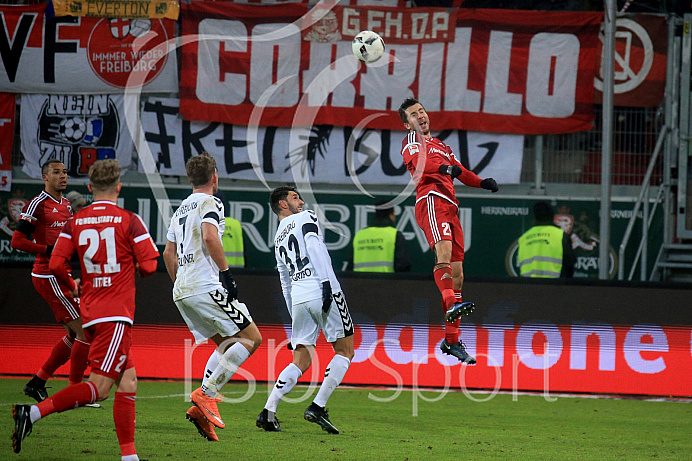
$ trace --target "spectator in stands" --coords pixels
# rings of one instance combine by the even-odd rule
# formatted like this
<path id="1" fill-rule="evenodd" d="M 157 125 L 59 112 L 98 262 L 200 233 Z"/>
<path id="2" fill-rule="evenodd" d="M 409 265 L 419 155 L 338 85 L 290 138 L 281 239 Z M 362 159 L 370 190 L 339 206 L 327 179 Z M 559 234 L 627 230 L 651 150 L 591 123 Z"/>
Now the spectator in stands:
<path id="1" fill-rule="evenodd" d="M 411 265 L 404 235 L 394 227 L 396 220 L 395 209 L 386 205 L 387 201 L 383 200 L 376 205 L 374 219 L 370 226 L 362 229 L 355 234 L 352 244 L 349 248 L 350 257 L 348 261 L 347 270 L 353 270 L 357 272 L 382 272 L 386 273 L 410 271 Z"/>
<path id="2" fill-rule="evenodd" d="M 535 224 L 518 239 L 518 264 L 520 268 L 520 275 L 524 277 L 547 278 L 572 277 L 574 272 L 575 257 L 571 244 L 570 236 L 553 222 L 554 212 L 551 206 L 546 202 L 541 201 L 534 205 Z"/>
<path id="3" fill-rule="evenodd" d="M 84 196 L 80 193 L 76 191 L 69 191 L 65 196 L 70 203 L 72 210 L 73 214 L 75 214 L 79 211 L 86 206 L 86 200 Z"/>

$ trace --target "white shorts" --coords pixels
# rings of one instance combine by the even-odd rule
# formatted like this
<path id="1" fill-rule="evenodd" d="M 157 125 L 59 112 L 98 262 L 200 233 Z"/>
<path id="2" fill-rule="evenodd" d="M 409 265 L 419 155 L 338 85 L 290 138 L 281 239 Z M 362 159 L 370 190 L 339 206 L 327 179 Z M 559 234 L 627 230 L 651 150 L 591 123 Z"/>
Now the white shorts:
<path id="1" fill-rule="evenodd" d="M 253 321 L 246 305 L 235 300 L 229 304 L 225 290 L 218 290 L 211 292 L 187 297 L 174 302 L 198 344 L 218 334 L 224 337 L 231 337 L 247 327 Z"/>
<path id="2" fill-rule="evenodd" d="M 324 333 L 327 342 L 332 343 L 341 338 L 353 335 L 354 326 L 342 291 L 334 294 L 331 307 L 326 315 L 322 310 L 322 299 L 317 299 L 297 304 L 292 307 L 292 326 L 291 343 L 294 349 L 297 345 L 316 345 L 317 340 L 320 330 Z"/>

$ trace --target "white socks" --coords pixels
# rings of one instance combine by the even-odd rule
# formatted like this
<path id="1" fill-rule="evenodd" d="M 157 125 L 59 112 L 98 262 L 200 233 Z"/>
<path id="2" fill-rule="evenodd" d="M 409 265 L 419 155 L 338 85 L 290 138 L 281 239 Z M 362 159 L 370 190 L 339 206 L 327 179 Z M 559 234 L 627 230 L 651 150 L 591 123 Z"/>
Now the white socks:
<path id="1" fill-rule="evenodd" d="M 237 342 L 230 347 L 226 351 L 218 360 L 218 363 L 210 377 L 205 372 L 205 377 L 202 384 L 202 389 L 208 397 L 215 398 L 220 389 L 228 382 L 242 364 L 251 354 L 242 343 Z M 212 354 L 207 365 L 213 362 L 213 358 L 214 354 Z"/>
<path id="2" fill-rule="evenodd" d="M 205 367 L 205 371 L 203 379 L 209 379 L 218 365 L 221 358 L 221 354 L 215 349 L 213 353 L 210 356 Z M 217 392 L 220 391 L 224 384 L 217 386 Z"/>
<path id="3" fill-rule="evenodd" d="M 325 407 L 328 400 L 333 392 L 343 379 L 350 365 L 350 360 L 344 356 L 336 354 L 331 361 L 325 371 L 325 378 L 313 402 L 321 407 Z"/>
<path id="4" fill-rule="evenodd" d="M 269 411 L 275 413 L 281 398 L 292 390 L 298 380 L 302 375 L 300 368 L 293 363 L 291 363 L 282 371 L 278 377 L 274 387 L 264 407 Z"/>
<path id="5" fill-rule="evenodd" d="M 35 405 L 31 405 L 30 410 L 30 417 L 32 424 L 41 419 L 41 414 L 37 406 Z"/>

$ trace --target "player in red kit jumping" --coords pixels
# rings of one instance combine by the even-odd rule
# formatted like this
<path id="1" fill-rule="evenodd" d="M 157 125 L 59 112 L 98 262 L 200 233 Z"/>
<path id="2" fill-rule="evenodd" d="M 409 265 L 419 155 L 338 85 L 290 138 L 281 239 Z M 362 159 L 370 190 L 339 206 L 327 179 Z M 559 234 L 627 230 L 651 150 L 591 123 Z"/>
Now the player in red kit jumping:
<path id="1" fill-rule="evenodd" d="M 64 327 L 66 334 L 57 342 L 48 358 L 36 374 L 24 387 L 24 393 L 39 402 L 47 398 L 46 382 L 58 368 L 71 359 L 69 380 L 71 384 L 81 383 L 87 364 L 89 345 L 85 338 L 81 325 L 79 300 L 70 294 L 69 288 L 54 277 L 49 268 L 49 257 L 63 227 L 72 216 L 72 211 L 69 201 L 62 195 L 67 186 L 67 170 L 64 164 L 56 160 L 51 160 L 42 165 L 42 174 L 45 185 L 44 190 L 29 203 L 22 213 L 17 228 L 13 234 L 11 244 L 12 248 L 37 255 L 32 270 L 32 279 L 35 289 L 49 305 L 57 321 Z"/>
<path id="2" fill-rule="evenodd" d="M 87 382 L 67 387 L 36 405 L 16 405 L 12 408 L 15 427 L 12 437 L 14 451 L 19 454 L 24 439 L 38 420 L 52 413 L 64 411 L 106 399 L 114 383 L 116 387 L 113 409 L 113 418 L 123 461 L 138 461 L 134 443 L 135 423 L 135 401 L 137 382 L 133 359 L 130 354 L 131 332 L 135 310 L 135 272 L 144 277 L 155 272 L 159 253 L 142 219 L 136 214 L 117 207 L 116 202 L 121 188 L 120 177 L 121 170 L 116 160 L 102 160 L 94 163 L 89 172 L 89 188 L 94 196 L 94 202 L 76 214 L 63 228 L 50 260 L 50 269 L 76 296 L 81 289 L 82 316 L 84 332 L 91 345 L 89 356 L 92 372 Z M 71 277 L 64 266 L 75 251 L 80 261 L 83 281 L 81 288 Z"/>
<path id="3" fill-rule="evenodd" d="M 493 178 L 482 179 L 461 165 L 448 145 L 431 135 L 429 117 L 424 107 L 415 98 L 408 98 L 401 105 L 398 111 L 401 119 L 409 133 L 402 143 L 402 154 L 404 161 L 416 184 L 416 196 L 415 215 L 418 224 L 425 234 L 429 244 L 435 255 L 434 278 L 442 297 L 442 302 L 445 313 L 445 337 L 440 346 L 443 353 L 457 357 L 462 362 L 468 364 L 476 364 L 475 358 L 468 354 L 459 338 L 459 324 L 462 316 L 470 314 L 476 306 L 469 302 L 462 302 L 463 268 L 464 251 L 463 240 L 463 232 L 458 215 L 458 202 L 455 196 L 454 183 L 455 178 L 467 186 L 486 189 L 496 193 L 499 187 Z"/>

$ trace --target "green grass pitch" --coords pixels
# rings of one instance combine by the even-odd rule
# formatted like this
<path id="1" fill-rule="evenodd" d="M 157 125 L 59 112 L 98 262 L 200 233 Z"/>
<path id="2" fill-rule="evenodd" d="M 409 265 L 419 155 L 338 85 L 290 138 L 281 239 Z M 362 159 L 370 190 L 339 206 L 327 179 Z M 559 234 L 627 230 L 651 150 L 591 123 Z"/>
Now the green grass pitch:
<path id="1" fill-rule="evenodd" d="M 229 384 L 223 390 L 226 396 L 244 401 L 237 403 L 225 402 L 219 406 L 227 428 L 216 431 L 221 442 L 209 442 L 201 438 L 184 416 L 190 404 L 184 400 L 185 388 L 182 382 L 157 382 L 139 381 L 136 442 L 140 459 L 261 460 L 378 460 L 460 459 L 467 460 L 595 460 L 692 459 L 692 404 L 684 402 L 559 397 L 552 402 L 539 395 L 479 394 L 427 391 L 416 393 L 405 389 L 395 397 L 395 390 L 339 388 L 328 402 L 331 420 L 342 432 L 331 436 L 302 418 L 316 391 L 307 387 L 298 387 L 288 396 L 295 402 L 283 401 L 277 411 L 284 433 L 267 433 L 255 427 L 255 421 L 267 397 L 267 385 L 259 384 L 251 395 L 242 399 L 248 388 L 246 384 Z M 112 419 L 112 398 L 103 402 L 104 410 L 83 408 L 49 416 L 35 425 L 18 456 L 12 453 L 10 437 L 13 429 L 11 406 L 15 403 L 32 403 L 21 393 L 25 378 L 0 380 L 0 459 L 51 460 L 117 460 L 120 456 Z M 50 380 L 52 394 L 67 384 L 65 380 Z"/>

